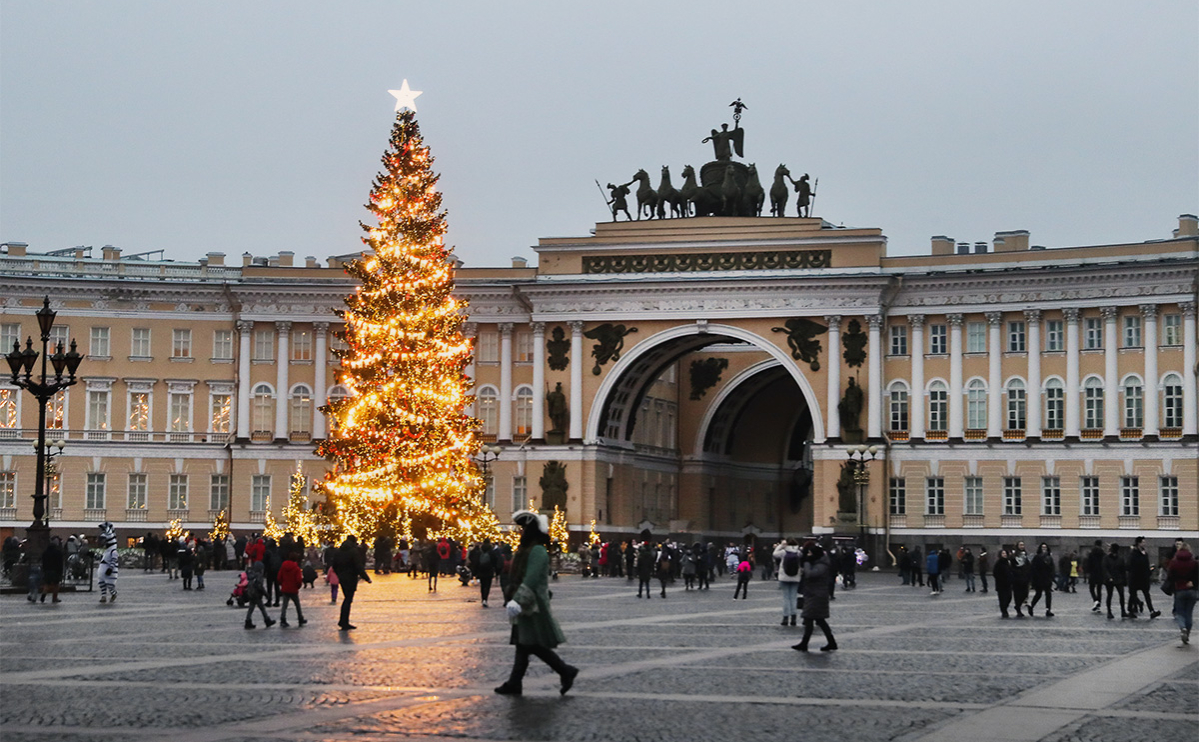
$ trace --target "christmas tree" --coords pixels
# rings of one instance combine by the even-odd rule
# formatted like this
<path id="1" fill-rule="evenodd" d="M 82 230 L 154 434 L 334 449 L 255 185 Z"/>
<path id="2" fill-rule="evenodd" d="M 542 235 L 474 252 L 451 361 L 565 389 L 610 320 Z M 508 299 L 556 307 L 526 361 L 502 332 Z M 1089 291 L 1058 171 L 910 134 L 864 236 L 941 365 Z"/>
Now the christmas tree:
<path id="1" fill-rule="evenodd" d="M 413 517 L 440 533 L 479 537 L 497 525 L 482 499 L 485 484 L 472 458 L 481 444 L 476 435 L 479 422 L 466 414 L 471 382 L 464 374 L 473 350 L 461 331 L 466 304 L 452 297 L 454 265 L 443 243 L 446 221 L 428 147 L 424 144 L 412 110 L 398 112 L 388 148 L 382 159 L 384 170 L 376 176 L 367 206 L 378 224 L 362 224 L 366 249 L 361 259 L 348 263 L 346 271 L 361 282 L 356 292 L 345 299 L 341 381 L 350 394 L 328 406 L 333 430 L 317 451 L 336 465 L 321 485 L 326 496 L 325 513 L 338 535 L 354 534 L 369 541 L 382 531 L 399 532 L 404 517 Z"/>
<path id="2" fill-rule="evenodd" d="M 313 512 L 309 509 L 308 498 L 306 488 L 307 478 L 303 473 L 298 461 L 297 466 L 290 478 L 289 487 L 289 495 L 282 514 L 284 519 L 283 530 L 292 533 L 294 537 L 303 539 L 306 545 L 320 544 L 320 533 Z"/>

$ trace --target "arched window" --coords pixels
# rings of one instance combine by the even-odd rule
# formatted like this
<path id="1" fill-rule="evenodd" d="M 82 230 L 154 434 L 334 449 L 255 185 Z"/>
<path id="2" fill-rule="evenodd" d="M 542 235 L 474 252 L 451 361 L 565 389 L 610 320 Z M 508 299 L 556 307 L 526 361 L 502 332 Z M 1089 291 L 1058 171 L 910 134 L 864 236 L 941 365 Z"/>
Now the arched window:
<path id="1" fill-rule="evenodd" d="M 974 430 L 984 430 L 987 426 L 987 392 L 985 383 L 980 379 L 973 379 L 968 383 L 966 392 L 967 400 L 967 429 Z"/>
<path id="2" fill-rule="evenodd" d="M 909 428 L 909 395 L 907 387 L 901 382 L 897 382 L 891 385 L 889 392 L 890 430 L 896 432 L 906 432 Z"/>
<path id="3" fill-rule="evenodd" d="M 1124 428 L 1142 428 L 1144 423 L 1144 411 L 1143 388 L 1140 378 L 1130 374 L 1124 381 L 1123 390 Z"/>
<path id="4" fill-rule="evenodd" d="M 290 433 L 303 435 L 311 434 L 312 414 L 312 396 L 309 388 L 304 385 L 296 385 L 291 392 L 289 415 L 290 413 Z"/>
<path id="5" fill-rule="evenodd" d="M 265 433 L 269 434 L 273 432 L 274 414 L 274 392 L 270 385 L 264 383 L 255 386 L 252 392 L 252 433 Z"/>
<path id="6" fill-rule="evenodd" d="M 1162 385 L 1162 426 L 1166 428 L 1181 428 L 1183 424 L 1183 389 L 1181 376 L 1171 373 L 1164 378 Z"/>
<path id="7" fill-rule="evenodd" d="M 1023 430 L 1026 426 L 1026 389 L 1023 381 L 1016 379 L 1011 379 L 1006 386 L 1007 414 L 1007 430 Z"/>
<path id="8" fill-rule="evenodd" d="M 16 437 L 16 430 L 19 426 L 19 416 L 18 411 L 19 389 L 11 388 L 0 388 L 0 437 Z"/>
<path id="9" fill-rule="evenodd" d="M 331 388 L 328 393 L 328 402 L 331 404 L 346 399 L 349 395 L 348 389 L 344 386 L 339 384 Z M 338 420 L 336 416 L 325 412 L 330 431 L 338 429 Z"/>
<path id="10" fill-rule="evenodd" d="M 1061 379 L 1051 378 L 1045 382 L 1044 401 L 1044 428 L 1052 430 L 1060 430 L 1064 428 L 1064 387 Z"/>
<path id="11" fill-rule="evenodd" d="M 1084 429 L 1100 429 L 1104 427 L 1104 391 L 1102 379 L 1092 376 L 1085 381 L 1083 390 L 1084 408 Z"/>
<path id="12" fill-rule="evenodd" d="M 479 392 L 477 396 L 479 411 L 479 416 L 483 423 L 482 434 L 496 436 L 498 429 L 498 395 L 495 389 L 491 387 L 484 387 Z"/>
<path id="13" fill-rule="evenodd" d="M 518 436 L 526 436 L 531 434 L 532 430 L 533 404 L 533 391 L 528 387 L 520 387 L 516 393 L 514 401 L 514 434 Z"/>
<path id="14" fill-rule="evenodd" d="M 946 431 L 948 414 L 948 389 L 944 382 L 938 380 L 929 384 L 928 431 Z"/>

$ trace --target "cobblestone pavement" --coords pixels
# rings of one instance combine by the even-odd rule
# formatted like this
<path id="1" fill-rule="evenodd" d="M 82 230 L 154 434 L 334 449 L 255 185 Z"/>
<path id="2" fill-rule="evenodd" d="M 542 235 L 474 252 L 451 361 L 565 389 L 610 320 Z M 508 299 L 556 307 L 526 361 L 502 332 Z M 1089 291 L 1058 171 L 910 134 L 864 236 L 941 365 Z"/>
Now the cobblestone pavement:
<path id="1" fill-rule="evenodd" d="M 569 696 L 558 696 L 556 677 L 534 659 L 522 698 L 498 697 L 491 690 L 505 678 L 512 659 L 504 613 L 493 594 L 493 609 L 482 610 L 476 590 L 445 579 L 436 593 L 402 575 L 382 576 L 359 589 L 353 610 L 358 630 L 339 634 L 326 588 L 303 591 L 307 627 L 244 630 L 244 611 L 225 607 L 233 572 L 208 572 L 208 590 L 187 592 L 161 574 L 124 573 L 117 603 L 99 606 L 97 594 L 66 594 L 61 605 L 29 604 L 20 596 L 0 597 L 0 738 L 7 742 L 113 742 L 117 740 L 168 740 L 172 742 L 378 740 L 789 740 L 1042 740 L 1046 741 L 1192 739 L 1199 722 L 1199 650 L 1180 647 L 1172 620 L 1107 621 L 1082 594 L 1055 594 L 1055 618 L 1000 620 L 993 594 L 965 593 L 956 579 L 936 598 L 887 574 L 861 574 L 857 590 L 838 591 L 831 620 L 841 649 L 832 653 L 792 651 L 801 629 L 779 626 L 780 595 L 772 583 L 754 581 L 749 600 L 733 601 L 731 583 L 720 579 L 708 593 L 669 588 L 667 599 L 640 600 L 624 579 L 563 578 L 553 585 L 555 611 L 569 640 L 560 654 L 583 670 Z"/>

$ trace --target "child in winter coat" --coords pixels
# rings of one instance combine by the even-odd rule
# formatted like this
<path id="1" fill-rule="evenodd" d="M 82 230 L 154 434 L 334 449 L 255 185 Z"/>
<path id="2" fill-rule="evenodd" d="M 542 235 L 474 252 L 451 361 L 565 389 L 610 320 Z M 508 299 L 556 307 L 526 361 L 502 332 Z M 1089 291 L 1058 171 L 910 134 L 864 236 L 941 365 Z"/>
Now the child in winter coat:
<path id="1" fill-rule="evenodd" d="M 330 604 L 336 604 L 340 582 L 338 576 L 331 566 L 327 569 L 325 577 L 326 582 L 330 587 L 330 591 L 331 597 Z"/>
<path id="2" fill-rule="evenodd" d="M 744 559 L 736 566 L 737 585 L 735 591 L 734 600 L 739 596 L 743 599 L 747 599 L 748 589 L 748 585 L 752 578 L 753 566 L 748 559 Z"/>
<path id="3" fill-rule="evenodd" d="M 236 585 L 227 601 L 227 606 L 233 606 L 235 599 L 239 607 L 243 607 L 246 602 L 246 598 L 245 594 L 248 586 L 248 577 L 246 572 L 241 572 Z"/>
<path id="4" fill-rule="evenodd" d="M 315 581 L 317 577 L 317 573 L 315 568 L 311 559 L 307 559 L 304 563 L 302 570 L 302 586 L 306 588 L 314 588 Z"/>
<path id="5" fill-rule="evenodd" d="M 289 602 L 294 603 L 298 620 L 298 625 L 303 627 L 307 622 L 303 616 L 299 598 L 299 592 L 303 579 L 302 571 L 298 563 L 299 555 L 292 551 L 286 557 L 278 573 L 278 579 L 279 589 L 282 596 L 282 606 L 280 620 L 280 625 L 285 628 L 289 626 L 286 616 Z"/>

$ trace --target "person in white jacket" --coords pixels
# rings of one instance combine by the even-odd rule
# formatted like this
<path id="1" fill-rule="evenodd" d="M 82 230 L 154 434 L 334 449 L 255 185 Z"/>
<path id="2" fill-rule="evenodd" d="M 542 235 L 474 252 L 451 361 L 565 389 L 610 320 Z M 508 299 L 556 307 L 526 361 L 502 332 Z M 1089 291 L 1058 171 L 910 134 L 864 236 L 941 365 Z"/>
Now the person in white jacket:
<path id="1" fill-rule="evenodd" d="M 782 626 L 796 626 L 797 601 L 799 588 L 802 578 L 801 570 L 802 558 L 798 542 L 795 538 L 790 538 L 785 541 L 775 545 L 772 558 L 779 564 L 777 578 L 781 587 L 783 606 Z"/>

